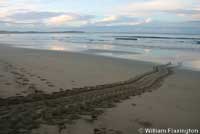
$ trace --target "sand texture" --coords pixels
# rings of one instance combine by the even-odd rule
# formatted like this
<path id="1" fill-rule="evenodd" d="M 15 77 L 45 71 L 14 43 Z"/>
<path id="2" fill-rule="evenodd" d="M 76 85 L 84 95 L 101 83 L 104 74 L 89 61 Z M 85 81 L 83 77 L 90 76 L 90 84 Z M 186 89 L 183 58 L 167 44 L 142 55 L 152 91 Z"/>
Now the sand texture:
<path id="1" fill-rule="evenodd" d="M 26 85 L 33 92 L 26 96 L 20 96 L 10 97 L 5 99 L 1 99 L 0 104 L 1 109 L 0 110 L 1 117 L 0 121 L 1 127 L 1 133 L 28 133 L 33 129 L 39 127 L 40 124 L 58 125 L 61 132 L 67 123 L 71 123 L 73 120 L 78 119 L 83 115 L 91 116 L 91 121 L 96 119 L 98 115 L 102 113 L 104 108 L 108 108 L 113 107 L 115 103 L 120 102 L 121 100 L 129 98 L 130 96 L 139 95 L 144 92 L 151 91 L 151 88 L 154 87 L 159 86 L 161 81 L 172 72 L 167 65 L 163 66 L 157 66 L 151 71 L 129 80 L 111 84 L 100 85 L 93 87 L 88 87 L 78 88 L 71 90 L 64 90 L 50 94 L 46 94 L 38 90 L 34 85 L 30 84 L 28 80 L 21 72 L 24 72 L 24 69 L 16 70 L 11 64 L 3 62 L 5 63 L 7 68 L 14 76 L 17 80 L 21 80 L 20 82 L 18 81 L 19 86 Z M 46 81 L 45 79 L 37 78 L 42 81 Z M 47 83 L 48 86 L 52 87 L 51 83 Z"/>
<path id="2" fill-rule="evenodd" d="M 158 65 L 150 63 L 103 57 L 77 53 L 34 50 L 28 49 L 12 48 L 1 46 L 0 49 L 0 133 L 3 134 L 127 134 L 138 133 L 138 128 L 165 128 L 169 127 L 176 128 L 199 128 L 199 101 L 200 95 L 199 86 L 200 73 L 192 71 L 180 70 L 170 64 L 162 65 Z"/>

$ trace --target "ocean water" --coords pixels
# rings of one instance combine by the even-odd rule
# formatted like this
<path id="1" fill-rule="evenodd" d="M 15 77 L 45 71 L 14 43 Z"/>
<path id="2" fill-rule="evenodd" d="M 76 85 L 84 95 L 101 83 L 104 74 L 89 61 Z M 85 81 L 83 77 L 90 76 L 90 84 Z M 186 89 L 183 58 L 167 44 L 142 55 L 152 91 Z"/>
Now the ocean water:
<path id="1" fill-rule="evenodd" d="M 86 53 L 106 56 L 118 58 L 132 59 L 137 60 L 154 62 L 163 63 L 171 62 L 175 64 L 181 64 L 185 68 L 197 70 L 200 70 L 200 35 L 163 34 L 146 34 L 124 33 L 96 33 L 43 33 L 11 34 L 0 34 L 0 45 L 6 45 L 16 47 L 39 49 L 53 50 L 60 51 L 66 51 Z"/>

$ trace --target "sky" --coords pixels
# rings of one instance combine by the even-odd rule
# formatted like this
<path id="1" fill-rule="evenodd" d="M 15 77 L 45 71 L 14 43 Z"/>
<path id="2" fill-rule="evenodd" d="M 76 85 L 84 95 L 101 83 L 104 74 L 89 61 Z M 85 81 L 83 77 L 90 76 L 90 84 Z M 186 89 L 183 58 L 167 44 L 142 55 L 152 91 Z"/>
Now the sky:
<path id="1" fill-rule="evenodd" d="M 24 30 L 46 29 L 65 29 L 70 28 L 93 27 L 111 27 L 124 26 L 137 27 L 147 25 L 153 25 L 158 24 L 167 25 L 180 24 L 186 27 L 193 27 L 198 28 L 200 20 L 200 0 L 0 0 L 0 30 L 19 30 L 26 31 Z"/>

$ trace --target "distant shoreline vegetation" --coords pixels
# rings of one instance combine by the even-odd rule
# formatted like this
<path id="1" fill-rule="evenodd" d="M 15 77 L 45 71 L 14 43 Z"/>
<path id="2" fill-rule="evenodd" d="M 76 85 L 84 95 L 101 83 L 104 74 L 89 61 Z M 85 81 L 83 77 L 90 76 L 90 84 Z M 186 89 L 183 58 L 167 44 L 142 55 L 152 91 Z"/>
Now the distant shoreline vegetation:
<path id="1" fill-rule="evenodd" d="M 86 33 L 83 31 L 51 31 L 47 32 L 43 31 L 0 31 L 0 34 L 13 34 L 11 33 L 18 34 L 29 34 L 27 33 L 35 34 L 33 33 L 38 34 L 45 33 L 43 34 L 56 33 Z"/>

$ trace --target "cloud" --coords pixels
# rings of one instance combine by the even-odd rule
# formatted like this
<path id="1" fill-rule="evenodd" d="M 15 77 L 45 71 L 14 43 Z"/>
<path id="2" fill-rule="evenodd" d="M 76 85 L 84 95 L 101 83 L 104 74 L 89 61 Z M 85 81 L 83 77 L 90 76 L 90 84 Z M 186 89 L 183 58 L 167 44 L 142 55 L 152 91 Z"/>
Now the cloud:
<path id="1" fill-rule="evenodd" d="M 151 18 L 147 18 L 143 19 L 137 17 L 125 16 L 108 16 L 104 18 L 103 19 L 94 21 L 93 24 L 93 25 L 100 26 L 119 26 L 128 25 L 130 26 L 143 24 L 151 22 L 152 20 Z"/>
<path id="2" fill-rule="evenodd" d="M 75 4 L 81 4 L 80 10 L 74 8 L 71 4 L 73 5 L 72 1 L 68 6 L 70 7 L 64 7 L 64 8 L 59 4 L 57 2 L 53 2 L 55 6 L 51 4 L 46 1 L 36 0 L 0 0 L 0 17 L 1 29 L 3 25 L 16 26 L 30 26 L 34 27 L 43 26 L 50 28 L 60 28 L 74 26 L 78 27 L 81 26 L 120 26 L 129 25 L 127 26 L 139 25 L 149 23 L 153 20 L 155 23 L 157 19 L 157 21 L 162 22 L 169 21 L 167 22 L 180 21 L 196 21 L 200 20 L 200 0 L 131 0 L 119 2 L 117 1 L 112 4 L 106 1 L 104 2 L 108 4 L 107 7 L 113 6 L 108 9 L 112 10 L 110 11 L 106 8 L 102 7 L 101 10 L 94 7 L 90 7 L 82 3 L 78 2 Z M 83 10 L 87 6 L 88 8 L 87 15 L 85 10 Z M 91 13 L 95 13 L 95 15 L 89 14 Z M 108 14 L 105 17 L 104 14 Z M 58 7 L 62 7 L 61 9 Z"/>
<path id="3" fill-rule="evenodd" d="M 61 26 L 79 26 L 87 24 L 94 16 L 90 15 L 82 15 L 73 13 L 59 12 L 46 12 L 40 11 L 34 12 L 36 11 L 16 10 L 18 11 L 11 14 L 6 14 L 0 13 L 0 18 L 1 24 L 5 23 L 7 25 L 16 25 L 20 24 L 29 25 L 36 25 L 41 24 L 39 25 L 54 26 L 56 27 Z"/>
<path id="4" fill-rule="evenodd" d="M 23 22 L 18 21 L 14 21 L 10 20 L 11 21 L 7 20 L 3 21 L 4 20 L 0 20 L 0 24 L 11 25 L 34 25 L 38 24 L 36 25 L 41 24 L 43 23 L 35 22 L 26 22 L 28 21 L 25 22 L 21 21 Z"/>
<path id="5" fill-rule="evenodd" d="M 0 12 L 0 19 L 6 17 L 7 15 L 7 13 L 5 12 Z"/>
<path id="6" fill-rule="evenodd" d="M 45 21 L 47 25 L 56 26 L 80 26 L 88 24 L 91 20 L 92 19 L 95 17 L 91 15 L 83 15 L 71 13 L 65 13 L 60 15 L 52 17 L 49 18 Z"/>
<path id="7" fill-rule="evenodd" d="M 7 13 L 7 12 L 0 14 L 1 18 L 0 16 L 0 22 L 1 24 L 10 25 L 35 25 L 42 24 L 43 20 L 52 16 L 56 16 L 57 14 L 58 13 L 44 12 L 35 12 L 31 11 L 21 10 L 20 11 L 18 10 L 17 12 L 11 13 Z"/>
<path id="8" fill-rule="evenodd" d="M 114 16 L 110 16 L 103 18 L 103 19 L 98 21 L 98 23 L 103 23 L 115 21 L 120 17 L 116 16 L 112 15 Z"/>
<path id="9" fill-rule="evenodd" d="M 179 14 L 189 14 L 187 15 L 192 14 L 200 14 L 200 10 L 188 9 L 177 9 L 179 10 L 167 11 L 165 12 L 171 12 Z"/>
<path id="10" fill-rule="evenodd" d="M 181 17 L 187 18 L 187 19 L 192 21 L 195 20 L 200 20 L 200 10 L 194 9 L 178 9 L 180 10 L 169 11 L 165 11 L 167 12 L 176 14 Z"/>
<path id="11" fill-rule="evenodd" d="M 189 1 L 185 0 L 150 0 L 146 1 L 135 1 L 117 8 L 114 12 L 115 12 L 120 15 L 126 15 L 138 17 L 156 17 L 156 15 L 161 15 L 162 13 L 162 17 L 161 20 L 165 15 L 166 17 L 170 15 L 184 18 L 182 17 L 188 17 L 184 19 L 194 20 L 198 20 L 200 15 L 200 1 L 198 0 L 193 0 Z M 173 20 L 168 20 L 171 21 Z"/>
<path id="12" fill-rule="evenodd" d="M 19 11 L 10 15 L 6 16 L 9 18 L 11 18 L 17 20 L 40 20 L 48 18 L 57 16 L 63 13 L 61 12 L 62 13 L 58 12 L 42 12 L 28 11 L 24 10 L 26 11 Z"/>
<path id="13" fill-rule="evenodd" d="M 184 2 L 181 2 L 181 0 L 150 0 L 148 1 L 144 1 L 138 2 L 140 1 L 130 3 L 127 5 L 126 5 L 120 9 L 119 10 L 121 11 L 130 12 L 134 11 L 139 12 L 148 12 L 167 10 L 174 10 L 183 8 L 187 6 Z"/>
<path id="14" fill-rule="evenodd" d="M 0 4 L 5 3 L 6 3 L 6 0 L 0 0 Z"/>
<path id="15" fill-rule="evenodd" d="M 34 3 L 32 2 L 34 1 L 31 1 L 21 0 L 17 2 L 12 0 L 0 0 L 0 19 L 3 20 L 6 18 L 7 19 L 9 15 L 12 15 L 18 13 L 16 12 L 21 12 L 19 13 L 23 12 L 38 11 L 40 8 L 41 10 L 40 6 Z M 13 15 L 12 17 L 14 17 Z M 29 17 L 31 17 L 30 15 Z M 11 16 L 10 17 L 11 19 Z"/>
<path id="16" fill-rule="evenodd" d="M 152 21 L 151 17 L 145 18 L 141 18 L 137 17 L 118 15 L 120 16 L 115 15 L 105 16 L 104 18 L 100 19 L 96 19 L 95 16 L 91 15 L 87 15 L 71 13 L 61 12 L 38 12 L 22 10 L 23 11 L 18 11 L 12 14 L 6 15 L 2 18 L 0 18 L 0 22 L 1 24 L 12 25 L 27 25 L 36 26 L 41 25 L 51 27 L 76 26 L 87 26 L 91 25 L 96 26 L 111 26 L 134 25 L 138 25 L 148 23 Z"/>
<path id="17" fill-rule="evenodd" d="M 61 25 L 66 24 L 66 23 L 75 19 L 74 16 L 66 15 L 61 15 L 54 17 L 50 18 L 47 22 L 47 24 L 52 25 Z"/>

